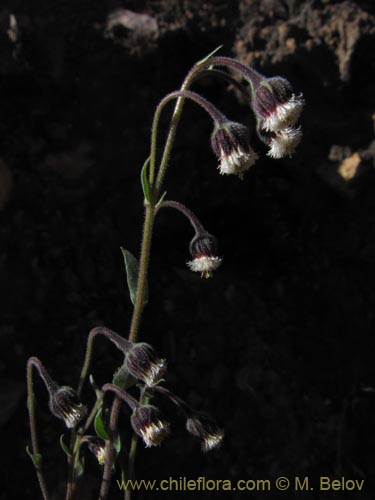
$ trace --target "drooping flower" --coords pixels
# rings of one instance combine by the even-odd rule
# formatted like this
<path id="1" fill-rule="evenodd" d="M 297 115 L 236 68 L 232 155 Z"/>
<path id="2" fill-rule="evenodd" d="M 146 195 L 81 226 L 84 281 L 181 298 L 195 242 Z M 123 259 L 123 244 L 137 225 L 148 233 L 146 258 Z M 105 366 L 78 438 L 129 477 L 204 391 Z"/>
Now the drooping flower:
<path id="1" fill-rule="evenodd" d="M 73 428 L 84 418 L 87 413 L 87 407 L 81 403 L 75 391 L 70 387 L 66 386 L 62 386 L 50 392 L 49 407 L 53 415 L 63 420 L 68 428 Z"/>
<path id="2" fill-rule="evenodd" d="M 190 269 L 195 272 L 200 272 L 203 277 L 207 278 L 212 276 L 212 272 L 216 270 L 221 264 L 222 260 L 223 259 L 217 256 L 217 241 L 213 236 L 206 232 L 197 235 L 193 238 L 190 244 L 190 252 L 194 260 L 188 262 L 187 264 Z"/>
<path id="3" fill-rule="evenodd" d="M 256 161 L 258 157 L 252 148 L 249 141 L 249 131 L 247 127 L 239 123 L 228 121 L 222 123 L 217 123 L 211 137 L 211 142 L 212 148 L 219 161 L 219 170 L 222 175 L 228 175 L 232 174 L 237 176 L 242 179 L 244 174 Z"/>
<path id="4" fill-rule="evenodd" d="M 150 387 L 158 383 L 162 378 L 166 372 L 167 368 L 166 360 L 159 357 L 151 345 L 143 342 L 139 342 L 132 345 L 127 352 L 125 358 L 125 365 L 129 373 L 138 380 L 140 380 Z"/>
<path id="5" fill-rule="evenodd" d="M 164 439 L 170 434 L 170 424 L 164 420 L 158 408 L 152 405 L 140 405 L 135 408 L 131 417 L 131 423 L 134 430 L 143 440 L 147 447 L 155 446 L 159 446 Z"/>
<path id="6" fill-rule="evenodd" d="M 295 125 L 298 120 L 305 102 L 301 94 L 295 95 L 289 82 L 285 79 L 281 77 L 272 77 L 274 78 L 263 79 L 258 86 L 252 89 L 252 106 L 255 113 L 261 129 L 270 132 L 276 132 Z"/>
<path id="7" fill-rule="evenodd" d="M 267 154 L 270 158 L 278 159 L 282 158 L 286 156 L 291 156 L 300 142 L 302 137 L 302 133 L 300 128 L 287 127 L 270 135 L 268 140 L 269 150 Z"/>
<path id="8" fill-rule="evenodd" d="M 105 441 L 102 439 L 98 437 L 89 436 L 85 438 L 87 442 L 89 450 L 94 454 L 98 461 L 99 465 L 104 465 L 105 461 Z"/>
<path id="9" fill-rule="evenodd" d="M 206 452 L 215 449 L 221 445 L 224 437 L 224 431 L 218 427 L 216 423 L 207 415 L 203 413 L 196 413 L 189 417 L 186 422 L 186 428 L 189 433 L 199 438 L 201 442 L 202 451 Z"/>

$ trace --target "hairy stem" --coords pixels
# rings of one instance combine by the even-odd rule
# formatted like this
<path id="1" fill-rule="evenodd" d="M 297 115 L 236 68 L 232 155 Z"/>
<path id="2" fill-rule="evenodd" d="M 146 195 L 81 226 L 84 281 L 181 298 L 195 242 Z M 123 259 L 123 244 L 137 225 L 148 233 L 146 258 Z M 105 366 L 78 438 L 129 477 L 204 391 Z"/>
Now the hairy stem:
<path id="1" fill-rule="evenodd" d="M 206 231 L 201 223 L 195 214 L 189 209 L 184 205 L 179 202 L 174 201 L 170 200 L 165 200 L 160 204 L 160 208 L 166 207 L 173 208 L 179 211 L 184 214 L 189 221 L 193 227 L 197 236 L 201 234 L 206 233 Z"/>
<path id="2" fill-rule="evenodd" d="M 28 405 L 30 429 L 32 445 L 32 451 L 33 455 L 40 455 L 40 451 L 38 439 L 37 434 L 35 412 L 35 398 L 33 388 L 33 367 L 35 365 L 31 357 L 27 364 L 27 377 Z M 40 487 L 44 500 L 48 500 L 49 498 L 47 487 L 42 469 L 42 458 L 38 464 L 34 463 L 35 468 Z"/>
<path id="3" fill-rule="evenodd" d="M 155 213 L 155 203 L 159 195 L 167 168 L 169 158 L 182 110 L 185 98 L 182 94 L 176 102 L 156 179 L 155 178 L 157 135 L 158 122 L 160 117 L 161 109 L 158 108 L 151 135 L 151 151 L 149 181 L 153 194 L 152 203 L 145 203 L 145 220 L 144 224 L 136 296 L 128 340 L 136 343 L 142 314 L 144 308 L 145 294 L 146 289 L 153 228 Z M 108 494 L 110 477 L 114 460 L 114 452 L 113 440 L 116 434 L 121 401 L 118 396 L 115 396 L 111 411 L 109 429 L 111 440 L 106 443 L 104 470 L 99 500 L 105 500 Z M 181 87 L 181 93 L 186 92 L 197 75 L 211 65 L 209 58 L 203 63 L 198 63 L 190 70 Z M 130 452 L 129 463 L 133 470 L 137 441 L 137 436 L 133 435 Z M 124 493 L 127 500 L 131 500 L 131 492 Z"/>
<path id="4" fill-rule="evenodd" d="M 218 110 L 212 103 L 200 95 L 190 91 L 181 89 L 182 90 L 173 92 L 164 97 L 158 105 L 154 116 L 152 128 L 151 139 L 150 173 L 150 184 L 152 185 L 154 181 L 154 177 L 156 160 L 157 138 L 158 127 L 162 111 L 169 102 L 174 99 L 182 99 L 188 98 L 199 105 L 210 115 L 214 122 L 220 124 L 226 121 L 225 115 Z M 172 122 L 173 124 L 173 117 Z"/>
<path id="5" fill-rule="evenodd" d="M 161 160 L 155 185 L 156 198 L 160 192 L 164 179 L 168 165 L 168 162 L 179 122 L 182 113 L 185 97 L 182 96 L 177 99 L 171 121 Z M 211 65 L 211 59 L 207 59 L 203 64 L 201 63 L 195 64 L 186 77 L 180 89 L 181 92 L 187 91 L 197 76 Z M 156 131 L 153 130 L 151 146 L 151 152 L 156 146 Z M 150 170 L 150 181 L 153 174 L 152 170 Z"/>

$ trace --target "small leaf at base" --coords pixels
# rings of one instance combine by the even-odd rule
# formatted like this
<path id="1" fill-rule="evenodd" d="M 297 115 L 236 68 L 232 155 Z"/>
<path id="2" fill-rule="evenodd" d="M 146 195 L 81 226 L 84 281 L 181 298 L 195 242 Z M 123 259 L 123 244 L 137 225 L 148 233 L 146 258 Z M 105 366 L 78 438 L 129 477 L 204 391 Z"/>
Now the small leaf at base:
<path id="1" fill-rule="evenodd" d="M 30 451 L 28 446 L 26 446 L 26 451 L 29 456 L 33 462 L 35 466 L 36 467 L 37 467 L 41 464 L 42 460 L 42 456 L 39 452 L 39 454 L 35 454 L 31 452 Z"/>

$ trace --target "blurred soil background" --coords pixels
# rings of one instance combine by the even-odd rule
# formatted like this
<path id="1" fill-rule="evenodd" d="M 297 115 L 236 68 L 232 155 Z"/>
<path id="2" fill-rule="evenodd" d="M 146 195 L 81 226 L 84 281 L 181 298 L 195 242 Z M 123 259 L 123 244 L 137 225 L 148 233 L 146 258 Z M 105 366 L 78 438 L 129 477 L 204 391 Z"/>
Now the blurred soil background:
<path id="1" fill-rule="evenodd" d="M 211 122 L 200 109 L 188 103 L 183 114 L 166 181 L 168 196 L 194 209 L 209 231 L 218 237 L 224 262 L 212 280 L 203 280 L 186 269 L 191 228 L 181 215 L 169 210 L 158 215 L 151 262 L 150 297 L 142 325 L 142 339 L 150 342 L 169 362 L 168 386 L 195 407 L 210 412 L 227 431 L 222 449 L 203 456 L 196 441 L 185 433 L 183 419 L 169 405 L 162 405 L 173 425 L 173 436 L 159 449 L 138 448 L 137 473 L 138 479 L 178 477 L 221 479 L 273 479 L 279 476 L 342 477 L 366 480 L 362 493 L 287 492 L 288 498 L 375 499 L 375 288 L 375 187 L 374 154 L 375 10 L 373 1 L 222 0 L 207 2 L 184 0 L 126 1 L 2 0 L 0 10 L 0 376 L 0 418 L 3 447 L 1 458 L 2 485 L 0 498 L 39 498 L 36 477 L 24 447 L 30 442 L 26 407 L 25 366 L 28 356 L 37 355 L 60 384 L 76 385 L 89 330 L 100 323 L 126 336 L 131 312 L 120 245 L 138 254 L 143 214 L 139 171 L 148 154 L 151 120 L 158 101 L 167 93 L 178 88 L 191 65 L 223 43 L 222 54 L 239 58 L 269 76 L 281 74 L 306 96 L 306 105 L 302 118 L 304 137 L 295 157 L 270 161 L 262 144 L 254 142 L 261 158 L 243 180 L 218 175 L 216 159 L 210 149 Z M 58 439 L 65 426 L 49 415 L 44 387 L 37 381 L 38 423 L 48 482 L 56 500 L 62 496 L 66 467 Z M 211 99 L 226 115 L 255 128 L 248 104 L 227 84 L 211 78 L 198 83 L 194 89 Z M 99 385 L 109 380 L 122 358 L 113 346 L 100 339 L 96 340 L 93 373 Z M 101 469 L 88 457 L 88 473 L 81 498 L 95 498 Z M 244 498 L 244 493 L 192 493 L 220 498 Z M 253 499 L 286 497 L 274 491 L 250 493 Z M 160 498 L 176 498 L 183 493 L 160 493 Z M 114 483 L 111 498 L 122 498 Z M 135 498 L 159 497 L 148 492 Z"/>

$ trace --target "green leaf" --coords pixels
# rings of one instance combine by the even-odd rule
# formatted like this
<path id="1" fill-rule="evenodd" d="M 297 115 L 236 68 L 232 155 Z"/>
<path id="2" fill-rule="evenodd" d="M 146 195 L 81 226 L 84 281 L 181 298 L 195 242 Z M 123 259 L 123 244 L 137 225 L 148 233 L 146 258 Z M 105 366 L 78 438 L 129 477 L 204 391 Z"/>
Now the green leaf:
<path id="1" fill-rule="evenodd" d="M 149 156 L 144 163 L 141 172 L 141 182 L 144 195 L 145 199 L 150 203 L 151 202 L 150 189 L 150 188 L 148 180 L 148 167 L 150 162 L 151 156 Z"/>
<path id="2" fill-rule="evenodd" d="M 158 209 L 164 200 L 165 197 L 167 193 L 167 191 L 165 191 L 160 198 L 155 207 L 157 209 Z"/>
<path id="3" fill-rule="evenodd" d="M 79 459 L 75 462 L 73 472 L 74 480 L 76 481 L 83 475 L 84 471 L 84 457 L 83 455 L 79 457 Z"/>
<path id="4" fill-rule="evenodd" d="M 224 45 L 221 45 L 219 46 L 211 52 L 211 53 L 201 60 L 196 64 L 197 66 L 205 64 L 208 60 L 220 50 L 223 46 Z"/>
<path id="5" fill-rule="evenodd" d="M 68 447 L 67 446 L 64 441 L 64 436 L 63 433 L 60 437 L 60 445 L 65 454 L 69 457 L 67 458 L 71 458 L 72 455 L 71 454 Z"/>
<path id="6" fill-rule="evenodd" d="M 137 292 L 137 286 L 139 270 L 139 265 L 138 261 L 131 252 L 121 247 L 121 250 L 123 254 L 126 269 L 128 286 L 132 303 L 135 305 L 136 296 Z M 148 291 L 146 286 L 145 294 L 144 305 L 148 302 Z"/>
<path id="7" fill-rule="evenodd" d="M 35 467 L 37 467 L 41 464 L 42 460 L 42 456 L 39 452 L 39 454 L 35 454 L 31 452 L 30 451 L 28 446 L 26 446 L 26 451 L 29 456 L 33 462 Z"/>
<path id="8" fill-rule="evenodd" d="M 114 374 L 112 382 L 112 384 L 120 388 L 121 389 L 126 390 L 131 387 L 135 385 L 137 381 L 128 371 L 125 364 L 122 365 L 122 366 L 118 368 Z"/>
<path id="9" fill-rule="evenodd" d="M 98 388 L 97 384 L 96 384 L 92 374 L 89 375 L 89 380 L 91 385 L 95 392 L 97 400 L 101 399 L 102 397 L 102 391 Z"/>
<path id="10" fill-rule="evenodd" d="M 105 424 L 104 424 L 102 412 L 102 408 L 100 408 L 95 418 L 94 422 L 94 426 L 96 434 L 101 438 L 105 440 L 110 440 L 110 438 L 105 428 Z"/>

